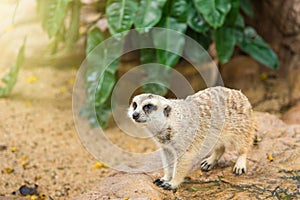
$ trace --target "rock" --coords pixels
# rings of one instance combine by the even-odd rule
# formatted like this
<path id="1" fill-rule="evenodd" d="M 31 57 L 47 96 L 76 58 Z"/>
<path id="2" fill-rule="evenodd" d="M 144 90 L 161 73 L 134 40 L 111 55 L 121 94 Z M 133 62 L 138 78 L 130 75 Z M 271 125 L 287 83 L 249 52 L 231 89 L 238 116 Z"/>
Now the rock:
<path id="1" fill-rule="evenodd" d="M 291 60 L 289 67 L 289 71 L 288 75 L 290 94 L 290 103 L 293 105 L 297 105 L 295 104 L 300 103 L 300 78 L 299 80 L 300 72 L 300 53 L 299 55 L 295 55 Z M 299 43 L 298 46 L 300 46 Z"/>
<path id="2" fill-rule="evenodd" d="M 290 124 L 300 124 L 300 104 L 299 104 L 295 106 L 290 109 L 286 112 L 284 114 L 282 117 L 282 119 L 285 123 Z"/>
<path id="3" fill-rule="evenodd" d="M 248 156 L 248 170 L 246 174 L 241 176 L 237 176 L 231 173 L 236 157 L 231 151 L 225 153 L 214 169 L 208 172 L 202 172 L 198 170 L 190 174 L 187 182 L 183 183 L 176 193 L 169 192 L 156 187 L 152 182 L 158 175 L 134 174 L 116 173 L 106 178 L 91 191 L 76 199 L 122 199 L 126 198 L 133 199 L 210 199 L 266 199 L 273 196 L 282 199 L 289 197 L 289 199 L 300 199 L 300 191 L 298 186 L 300 173 L 300 126 L 289 126 L 275 116 L 265 113 L 255 113 L 259 122 L 258 133 L 258 144 L 254 146 Z"/>
<path id="4" fill-rule="evenodd" d="M 247 56 L 239 56 L 234 58 L 224 65 L 222 67 L 221 72 L 224 83 L 226 86 L 234 88 L 243 89 L 249 88 L 252 86 L 253 88 L 253 82 L 256 82 L 255 83 L 259 81 L 259 64 L 251 58 Z"/>
<path id="5" fill-rule="evenodd" d="M 221 73 L 223 80 L 225 86 L 236 89 L 241 89 L 249 99 L 252 104 L 254 104 L 263 100 L 266 92 L 263 83 L 259 80 L 260 74 L 260 65 L 254 60 L 248 56 L 239 56 L 234 58 L 224 65 L 223 65 L 221 69 Z"/>
<path id="6" fill-rule="evenodd" d="M 165 195 L 165 193 L 172 193 L 163 191 L 153 184 L 152 181 L 155 179 L 149 175 L 145 174 L 126 174 L 128 173 L 117 172 L 104 179 L 103 181 L 89 192 L 76 199 L 78 200 L 85 199 L 93 200 L 100 199 L 128 199 L 145 200 L 149 199 L 154 200 L 158 200 L 162 199 Z"/>

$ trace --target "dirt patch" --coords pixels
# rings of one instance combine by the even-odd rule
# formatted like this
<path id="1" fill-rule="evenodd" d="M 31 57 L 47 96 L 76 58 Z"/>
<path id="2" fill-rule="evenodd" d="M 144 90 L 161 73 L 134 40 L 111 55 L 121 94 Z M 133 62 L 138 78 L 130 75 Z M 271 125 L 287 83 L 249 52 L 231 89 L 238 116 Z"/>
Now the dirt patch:
<path id="1" fill-rule="evenodd" d="M 88 191 L 96 181 L 97 182 L 106 175 L 109 169 L 101 168 L 93 169 L 93 165 L 97 162 L 83 147 L 77 138 L 77 134 L 73 124 L 71 105 L 72 86 L 76 72 L 76 70 L 71 68 L 62 70 L 51 67 L 43 67 L 41 68 L 26 68 L 21 70 L 18 82 L 13 92 L 9 98 L 0 99 L 0 145 L 3 147 L 0 151 L 0 170 L 2 170 L 0 178 L 0 196 L 4 195 L 8 195 L 17 190 L 24 184 L 31 185 L 38 184 L 40 192 L 55 199 L 73 196 Z M 11 173 L 6 169 L 13 169 Z"/>

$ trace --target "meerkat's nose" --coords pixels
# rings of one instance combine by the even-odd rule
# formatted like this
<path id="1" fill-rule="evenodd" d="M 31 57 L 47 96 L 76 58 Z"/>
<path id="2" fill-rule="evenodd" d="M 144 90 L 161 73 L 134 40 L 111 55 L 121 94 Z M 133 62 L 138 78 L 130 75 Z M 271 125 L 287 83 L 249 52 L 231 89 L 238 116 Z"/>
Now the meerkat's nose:
<path id="1" fill-rule="evenodd" d="M 136 119 L 135 120 L 139 118 L 139 113 L 138 112 L 134 112 L 132 116 L 134 118 L 132 119 Z"/>

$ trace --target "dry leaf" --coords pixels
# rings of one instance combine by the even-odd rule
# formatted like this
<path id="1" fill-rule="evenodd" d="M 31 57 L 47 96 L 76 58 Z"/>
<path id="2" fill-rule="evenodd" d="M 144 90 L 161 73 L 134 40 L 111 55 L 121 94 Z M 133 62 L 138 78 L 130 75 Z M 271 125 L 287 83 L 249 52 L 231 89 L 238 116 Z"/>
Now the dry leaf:
<path id="1" fill-rule="evenodd" d="M 5 168 L 0 171 L 3 173 L 10 174 L 14 172 L 14 169 L 12 168 Z"/>
<path id="2" fill-rule="evenodd" d="M 26 99 L 25 102 L 26 107 L 32 107 L 32 102 L 30 100 Z"/>
<path id="3" fill-rule="evenodd" d="M 13 152 L 14 152 L 18 151 L 17 147 L 10 147 L 10 151 Z"/>
<path id="4" fill-rule="evenodd" d="M 68 82 L 69 82 L 70 85 L 74 85 L 75 79 L 73 76 L 72 78 L 70 78 Z"/>
<path id="5" fill-rule="evenodd" d="M 260 75 L 259 79 L 260 77 L 260 80 L 266 80 L 268 78 L 268 74 L 264 72 Z"/>
<path id="6" fill-rule="evenodd" d="M 270 162 L 272 162 L 274 159 L 272 155 L 271 154 L 267 154 L 267 157 Z"/>
<path id="7" fill-rule="evenodd" d="M 66 86 L 61 86 L 60 91 L 62 93 L 66 93 L 67 89 Z"/>
<path id="8" fill-rule="evenodd" d="M 96 169 L 104 168 L 108 168 L 108 166 L 103 163 L 98 161 L 98 162 L 95 163 L 92 168 L 95 170 Z"/>
<path id="9" fill-rule="evenodd" d="M 35 76 L 30 76 L 32 77 L 27 77 L 26 80 L 27 83 L 34 83 L 38 81 L 38 78 Z"/>

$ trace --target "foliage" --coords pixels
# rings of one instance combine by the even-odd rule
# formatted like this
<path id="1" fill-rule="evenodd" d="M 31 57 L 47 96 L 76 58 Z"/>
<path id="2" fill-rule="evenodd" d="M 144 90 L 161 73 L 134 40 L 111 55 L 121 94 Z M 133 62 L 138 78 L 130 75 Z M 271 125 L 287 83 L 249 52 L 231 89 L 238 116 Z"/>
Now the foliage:
<path id="1" fill-rule="evenodd" d="M 80 12 L 81 4 L 80 0 L 37 0 L 37 10 L 42 20 L 42 25 L 43 29 L 48 33 L 49 38 L 54 38 L 50 46 L 53 54 L 57 51 L 59 43 L 63 42 L 67 45 L 67 49 L 73 49 L 75 42 L 79 39 L 80 17 Z M 69 12 L 71 16 L 70 20 L 66 20 Z"/>
<path id="2" fill-rule="evenodd" d="M 19 71 L 24 62 L 25 53 L 25 49 L 26 39 L 24 39 L 24 41 L 18 52 L 16 63 L 10 70 L 2 79 L 3 83 L 7 84 L 6 85 L 5 87 L 0 87 L 0 97 L 6 96 L 6 95 L 10 93 L 16 83 Z"/>
<path id="3" fill-rule="evenodd" d="M 236 46 L 259 62 L 274 69 L 278 68 L 278 63 L 277 56 L 260 36 L 256 33 L 254 29 L 245 25 L 242 13 L 253 18 L 253 10 L 250 0 L 164 0 L 109 0 L 105 2 L 105 14 L 101 16 L 107 18 L 109 33 L 113 35 L 121 32 L 121 37 L 125 37 L 127 32 L 133 27 L 138 28 L 139 37 L 147 36 L 153 27 L 160 27 L 174 30 L 181 33 L 186 34 L 194 39 L 207 49 L 211 43 L 215 43 L 218 58 L 221 63 L 226 63 L 231 57 Z M 57 51 L 57 47 L 60 42 L 65 42 L 70 50 L 78 38 L 79 22 L 79 11 L 83 4 L 77 0 L 51 0 L 46 2 L 45 0 L 38 0 L 38 10 L 42 17 L 42 23 L 43 27 L 48 33 L 49 37 L 54 38 L 52 45 L 53 52 Z M 118 59 L 114 62 L 109 64 L 108 68 L 100 74 L 101 78 L 99 84 L 89 80 L 93 80 L 94 72 L 99 73 L 99 68 L 95 67 L 86 73 L 87 87 L 87 92 L 88 96 L 93 95 L 88 92 L 97 87 L 95 98 L 89 100 L 95 100 L 95 104 L 98 116 L 98 120 L 102 126 L 105 126 L 110 112 L 110 96 L 116 80 L 116 73 L 118 65 Z M 184 37 L 172 38 L 168 35 L 158 34 L 153 36 L 152 41 L 146 41 L 153 44 L 156 49 L 140 49 L 140 56 L 141 63 L 149 63 L 153 62 L 163 64 L 167 69 L 174 66 L 180 58 L 177 54 L 162 50 L 167 47 L 172 49 L 180 54 L 184 50 L 185 41 Z M 102 34 L 100 30 L 91 24 L 92 29 L 87 32 L 87 54 L 95 47 L 102 42 L 105 38 L 111 36 Z M 167 92 L 167 88 L 156 84 L 147 84 L 143 86 L 144 92 L 151 92 L 163 95 Z M 199 59 L 192 50 L 187 49 L 184 53 L 192 59 Z M 161 74 L 161 72 L 152 70 L 148 77 L 148 81 L 154 79 L 156 74 Z M 100 58 L 113 55 L 105 54 L 105 50 L 98 54 Z M 106 63 L 104 58 L 104 61 L 95 65 L 102 67 Z M 99 0 L 97 6 L 104 3 L 103 1 Z M 69 11 L 71 17 L 67 21 L 68 15 Z M 96 119 L 91 119 L 91 121 L 96 121 Z M 95 25 L 98 19 L 94 21 Z M 140 42 L 146 42 L 141 39 Z"/>

